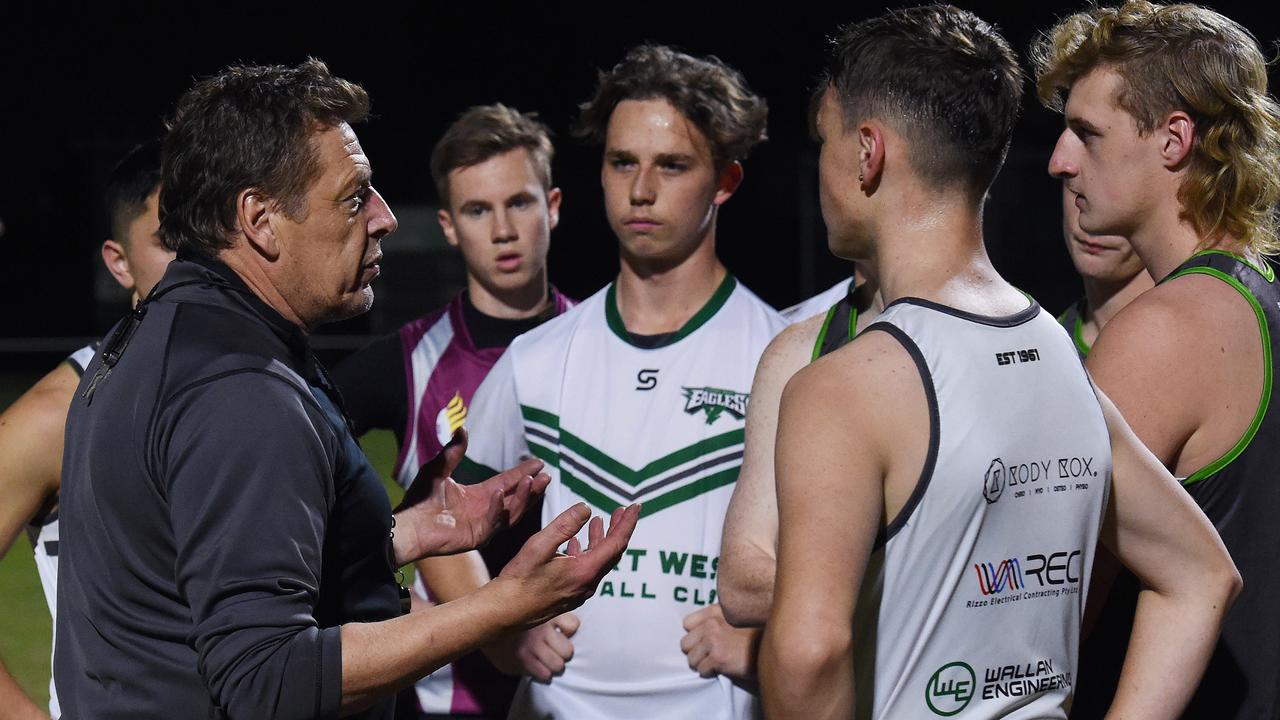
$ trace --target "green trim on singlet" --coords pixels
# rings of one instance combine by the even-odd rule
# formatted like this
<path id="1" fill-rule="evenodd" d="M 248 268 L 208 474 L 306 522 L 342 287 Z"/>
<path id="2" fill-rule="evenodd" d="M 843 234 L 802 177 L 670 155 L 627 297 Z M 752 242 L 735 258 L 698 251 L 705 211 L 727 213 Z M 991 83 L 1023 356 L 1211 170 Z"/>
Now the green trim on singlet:
<path id="1" fill-rule="evenodd" d="M 816 361 L 820 355 L 830 324 L 834 317 L 838 308 L 838 304 L 830 307 L 826 314 L 813 348 L 811 356 L 811 362 Z"/>
<path id="2" fill-rule="evenodd" d="M 1218 249 L 1206 249 L 1193 254 L 1192 259 L 1203 255 L 1216 254 L 1226 256 L 1236 260 L 1256 271 L 1268 282 L 1275 282 L 1276 277 L 1273 269 L 1270 265 L 1264 261 L 1262 267 L 1258 267 L 1241 255 L 1229 251 Z M 1176 275 L 1172 275 L 1167 279 L 1183 274 L 1178 273 Z"/>
<path id="3" fill-rule="evenodd" d="M 1086 356 L 1091 352 L 1091 346 L 1083 339 L 1083 313 L 1077 312 L 1072 333 L 1072 339 L 1081 355 Z"/>
<path id="4" fill-rule="evenodd" d="M 1258 322 L 1263 345 L 1264 383 L 1258 408 L 1250 425 L 1244 434 L 1230 450 L 1209 465 L 1191 474 L 1181 482 L 1186 486 L 1193 485 L 1223 470 L 1245 450 L 1256 434 L 1268 409 L 1272 388 L 1272 348 L 1265 314 L 1257 299 L 1248 288 L 1235 278 L 1214 268 L 1203 266 L 1197 266 L 1173 273 L 1165 281 L 1192 274 L 1202 274 L 1217 278 L 1236 289 L 1250 303 Z M 1228 255 L 1242 262 L 1266 277 L 1260 270 L 1238 256 L 1223 251 L 1211 250 L 1196 254 L 1216 253 Z M 1272 272 L 1269 282 L 1275 280 Z"/>
<path id="5" fill-rule="evenodd" d="M 811 362 L 816 361 L 822 354 L 822 350 L 826 340 L 830 324 L 834 318 L 844 300 L 842 300 L 828 309 L 821 328 L 815 342 L 811 356 Z M 846 337 L 849 342 L 856 336 L 856 326 L 859 314 L 857 306 L 850 303 L 850 316 Z"/>
<path id="6" fill-rule="evenodd" d="M 736 280 L 731 274 L 727 274 L 711 297 L 680 329 L 658 347 L 664 347 L 675 343 L 696 331 L 721 309 L 736 288 Z M 608 287 L 605 303 L 606 322 L 611 331 L 626 343 L 635 346 L 618 310 L 616 295 L 616 281 Z M 641 349 L 657 349 L 645 347 Z"/>

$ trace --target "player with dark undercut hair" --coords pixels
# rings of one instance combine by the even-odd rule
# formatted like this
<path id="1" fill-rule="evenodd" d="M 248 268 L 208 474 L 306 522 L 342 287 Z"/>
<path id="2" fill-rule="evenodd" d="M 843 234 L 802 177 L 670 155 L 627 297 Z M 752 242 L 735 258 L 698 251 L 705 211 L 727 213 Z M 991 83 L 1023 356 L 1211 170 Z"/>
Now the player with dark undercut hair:
<path id="1" fill-rule="evenodd" d="M 867 266 L 886 303 L 884 312 L 855 339 L 794 374 L 782 394 L 775 454 L 779 534 L 776 584 L 761 649 L 760 672 L 767 716 L 779 719 L 958 716 L 1066 719 L 1072 701 L 1081 620 L 1093 557 L 1099 537 L 1153 590 L 1139 617 L 1144 627 L 1159 627 L 1132 653 L 1114 710 L 1121 717 L 1176 717 L 1186 697 L 1167 686 L 1195 683 L 1239 579 L 1211 524 L 1137 440 L 1106 397 L 1094 391 L 1071 343 L 1052 316 L 998 275 L 985 253 L 981 217 L 987 193 L 1003 162 L 1017 117 L 1024 79 L 1013 51 L 991 24 L 953 6 L 933 5 L 888 12 L 842 29 L 833 42 L 818 118 L 820 198 L 832 249 Z"/>

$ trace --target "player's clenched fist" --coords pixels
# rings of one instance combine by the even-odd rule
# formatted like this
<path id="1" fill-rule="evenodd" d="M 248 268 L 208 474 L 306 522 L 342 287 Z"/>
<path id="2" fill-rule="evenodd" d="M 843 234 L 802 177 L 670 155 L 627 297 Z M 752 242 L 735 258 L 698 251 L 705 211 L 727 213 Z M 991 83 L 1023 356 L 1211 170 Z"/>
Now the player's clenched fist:
<path id="1" fill-rule="evenodd" d="M 640 504 L 613 510 L 607 535 L 601 517 L 592 517 L 585 503 L 578 503 L 563 512 L 527 541 L 521 550 L 492 582 L 511 593 L 511 599 L 525 610 L 523 628 L 533 627 L 579 606 L 593 595 L 599 582 L 619 561 L 635 528 L 640 512 Z M 589 519 L 588 546 L 584 549 L 576 536 Z M 556 550 L 567 542 L 567 554 L 560 554 Z"/>
<path id="2" fill-rule="evenodd" d="M 755 675 L 755 657 L 761 635 L 761 628 L 733 628 L 725 619 L 720 604 L 715 603 L 686 616 L 683 625 L 687 632 L 681 641 L 681 649 L 686 655 L 689 667 L 703 677 L 712 677 L 718 674 L 740 681 L 753 680 Z"/>
<path id="3" fill-rule="evenodd" d="M 505 637 L 486 650 L 486 655 L 500 671 L 513 675 L 527 675 L 540 682 L 547 682 L 563 673 L 566 665 L 573 658 L 574 646 L 571 640 L 581 623 L 574 613 L 566 613 L 526 631 Z"/>

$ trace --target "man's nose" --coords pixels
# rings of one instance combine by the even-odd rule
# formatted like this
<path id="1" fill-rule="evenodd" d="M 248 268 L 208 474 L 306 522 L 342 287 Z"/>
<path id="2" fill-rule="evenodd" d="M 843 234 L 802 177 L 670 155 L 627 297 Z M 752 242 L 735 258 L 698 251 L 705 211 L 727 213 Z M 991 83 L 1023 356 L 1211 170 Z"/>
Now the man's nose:
<path id="1" fill-rule="evenodd" d="M 398 228 L 398 221 L 385 200 L 376 189 L 370 187 L 370 193 L 369 234 L 375 238 L 379 238 L 392 233 Z"/>

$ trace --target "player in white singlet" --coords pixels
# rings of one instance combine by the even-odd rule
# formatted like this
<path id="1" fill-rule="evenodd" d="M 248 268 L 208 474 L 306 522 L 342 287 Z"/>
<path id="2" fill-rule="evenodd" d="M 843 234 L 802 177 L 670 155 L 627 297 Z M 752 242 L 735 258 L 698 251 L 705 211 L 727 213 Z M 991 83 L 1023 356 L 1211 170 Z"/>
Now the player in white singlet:
<path id="1" fill-rule="evenodd" d="M 779 533 L 776 587 L 761 649 L 760 671 L 766 714 L 775 719 L 851 717 L 1065 718 L 1070 708 L 1088 575 L 1096 543 L 1101 538 L 1152 590 L 1136 617 L 1135 644 L 1115 707 L 1118 716 L 1175 717 L 1189 694 L 1169 688 L 1195 684 L 1240 579 L 1220 539 L 1204 516 L 1133 434 L 1104 395 L 1094 391 L 1069 340 L 1049 314 L 998 275 L 984 251 L 981 217 L 985 196 L 1005 157 L 1020 104 L 1023 80 L 1015 54 L 993 27 L 967 11 L 936 5 L 895 11 L 846 27 L 835 37 L 817 114 L 821 206 L 834 253 L 863 263 L 877 281 L 887 309 L 851 343 L 815 361 L 792 377 L 782 395 L 776 450 Z"/>
<path id="2" fill-rule="evenodd" d="M 57 513 L 65 418 L 82 371 L 94 354 L 94 346 L 87 346 L 72 354 L 0 415 L 0 557 L 6 552 L 26 525 L 41 582 L 51 614 L 56 614 L 56 589 L 58 532 Z M 159 280 L 173 255 L 159 242 L 157 209 L 160 174 L 159 142 L 153 141 L 137 147 L 117 165 L 109 179 L 105 197 L 113 235 L 101 247 L 102 260 L 116 281 L 131 294 L 134 304 Z M 20 689 L 0 664 L 0 706 L 17 715 L 42 712 Z M 60 713 L 56 693 L 51 680 L 49 714 L 56 719 Z"/>

